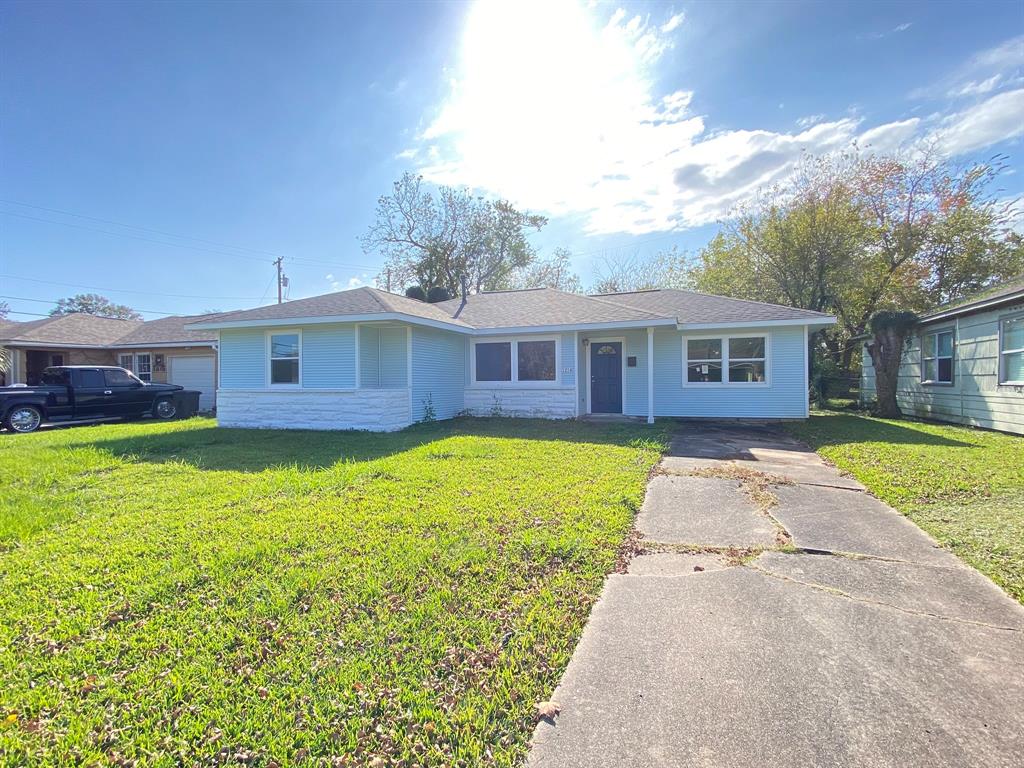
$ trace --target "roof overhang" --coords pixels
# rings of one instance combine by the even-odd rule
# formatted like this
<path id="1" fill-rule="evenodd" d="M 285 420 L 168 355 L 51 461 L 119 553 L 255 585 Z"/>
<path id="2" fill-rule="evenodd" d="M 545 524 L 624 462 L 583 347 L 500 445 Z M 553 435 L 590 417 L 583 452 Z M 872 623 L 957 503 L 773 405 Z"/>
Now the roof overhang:
<path id="1" fill-rule="evenodd" d="M 38 340 L 0 340 L 1 345 L 11 348 L 40 348 L 49 349 L 53 348 L 60 349 L 108 349 L 111 345 L 101 344 L 90 344 L 68 343 L 58 341 Z"/>
<path id="2" fill-rule="evenodd" d="M 830 316 L 821 317 L 784 319 L 774 320 L 703 323 L 678 323 L 678 329 L 683 331 L 692 330 L 710 330 L 740 328 L 750 328 L 807 326 L 810 330 L 816 330 L 836 324 L 837 318 Z"/>
<path id="3" fill-rule="evenodd" d="M 468 334 L 473 332 L 473 329 L 460 325 L 399 313 L 369 313 L 358 315 L 344 315 L 243 320 L 232 321 L 228 320 L 202 322 L 187 324 L 187 328 L 198 330 L 216 329 L 218 330 L 231 329 L 286 327 L 304 325 L 396 321 Z"/>
<path id="4" fill-rule="evenodd" d="M 650 327 L 673 327 L 677 325 L 676 320 L 669 318 L 638 320 L 613 322 L 591 323 L 556 324 L 528 326 L 514 326 L 491 328 L 480 328 L 470 332 L 475 336 L 500 335 L 530 333 L 546 333 L 600 330 L 639 329 Z"/>
<path id="5" fill-rule="evenodd" d="M 996 308 L 1003 305 L 1016 303 L 1024 301 L 1024 289 L 1011 294 L 952 308 L 919 318 L 919 324 L 924 325 L 958 316 Z"/>
<path id="6" fill-rule="evenodd" d="M 202 347 L 214 347 L 217 341 L 211 338 L 210 340 L 194 341 L 175 341 L 163 342 L 141 343 L 119 344 L 110 345 L 103 348 L 118 349 L 140 349 L 159 348 Z"/>

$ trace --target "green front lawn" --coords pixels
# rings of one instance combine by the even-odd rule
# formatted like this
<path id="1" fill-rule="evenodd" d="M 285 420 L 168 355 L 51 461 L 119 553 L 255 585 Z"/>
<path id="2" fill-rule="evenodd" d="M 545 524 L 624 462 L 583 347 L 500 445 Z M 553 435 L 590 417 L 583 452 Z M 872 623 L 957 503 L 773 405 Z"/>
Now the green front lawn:
<path id="1" fill-rule="evenodd" d="M 422 425 L 392 435 L 226 430 L 203 418 L 172 424 L 124 424 L 52 430 L 27 436 L 0 435 L 0 749 L 5 765 L 124 764 L 172 766 L 223 763 L 252 765 L 435 766 L 513 765 L 522 758 L 533 724 L 533 705 L 551 694 L 642 499 L 645 480 L 665 441 L 662 427 L 470 419 Z"/>
<path id="2" fill-rule="evenodd" d="M 951 425 L 877 419 L 863 416 L 827 413 L 813 416 L 806 422 L 789 426 L 792 432 L 829 460 L 861 481 L 871 492 L 896 508 L 967 562 L 982 571 L 1020 601 L 1024 603 L 1024 437 Z"/>

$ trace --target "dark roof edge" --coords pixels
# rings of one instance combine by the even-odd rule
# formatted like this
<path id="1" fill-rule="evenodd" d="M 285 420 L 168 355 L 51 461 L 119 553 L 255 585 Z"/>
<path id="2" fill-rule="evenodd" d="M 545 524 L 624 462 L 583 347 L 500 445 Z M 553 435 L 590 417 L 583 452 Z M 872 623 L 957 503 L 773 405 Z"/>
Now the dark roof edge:
<path id="1" fill-rule="evenodd" d="M 1007 304 L 1014 303 L 1024 299 L 1024 285 L 1022 287 L 1010 293 L 987 298 L 981 298 L 945 309 L 938 309 L 919 317 L 919 323 L 923 324 L 957 316 L 977 312 Z"/>

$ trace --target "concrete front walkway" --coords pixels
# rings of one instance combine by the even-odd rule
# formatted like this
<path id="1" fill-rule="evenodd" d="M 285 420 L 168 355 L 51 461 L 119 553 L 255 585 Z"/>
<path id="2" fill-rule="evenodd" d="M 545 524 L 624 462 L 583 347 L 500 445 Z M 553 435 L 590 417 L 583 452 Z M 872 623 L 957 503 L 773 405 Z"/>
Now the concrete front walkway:
<path id="1" fill-rule="evenodd" d="M 637 523 L 647 551 L 633 559 L 627 574 L 610 576 L 554 698 L 562 708 L 557 720 L 538 724 L 528 762 L 530 768 L 702 766 L 1024 766 L 1024 609 L 984 577 L 944 551 L 914 525 L 778 430 L 684 425 L 652 481 Z"/>

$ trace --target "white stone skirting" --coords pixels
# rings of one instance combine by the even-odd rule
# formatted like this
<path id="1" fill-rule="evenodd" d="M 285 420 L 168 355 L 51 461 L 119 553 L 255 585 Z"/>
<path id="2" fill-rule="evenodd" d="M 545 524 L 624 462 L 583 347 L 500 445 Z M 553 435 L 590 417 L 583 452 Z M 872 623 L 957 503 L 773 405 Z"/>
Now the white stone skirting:
<path id="1" fill-rule="evenodd" d="M 395 431 L 411 424 L 409 388 L 393 389 L 316 390 L 310 389 L 252 390 L 219 389 L 217 393 L 217 423 L 223 427 L 292 429 Z"/>
<path id="2" fill-rule="evenodd" d="M 465 390 L 465 408 L 471 414 L 477 416 L 504 416 L 549 418 L 553 419 L 572 418 L 576 415 L 575 410 L 576 387 L 472 387 Z"/>

